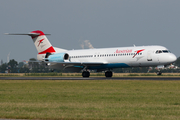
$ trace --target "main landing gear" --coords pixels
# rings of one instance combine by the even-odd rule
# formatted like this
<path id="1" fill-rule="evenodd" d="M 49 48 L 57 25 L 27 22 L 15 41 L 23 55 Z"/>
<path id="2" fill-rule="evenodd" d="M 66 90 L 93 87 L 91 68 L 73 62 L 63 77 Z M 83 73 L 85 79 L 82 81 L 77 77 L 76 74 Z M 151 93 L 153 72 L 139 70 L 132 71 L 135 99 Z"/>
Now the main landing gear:
<path id="1" fill-rule="evenodd" d="M 106 71 L 105 74 L 106 77 L 112 77 L 113 74 L 112 71 Z"/>
<path id="2" fill-rule="evenodd" d="M 83 77 L 89 77 L 90 76 L 90 72 L 88 71 L 83 71 L 82 74 Z"/>
<path id="3" fill-rule="evenodd" d="M 83 71 L 82 73 L 82 77 L 89 77 L 90 76 L 90 72 L 88 71 Z M 110 71 L 106 71 L 105 74 L 106 77 L 112 77 L 113 74 L 112 71 L 108 70 Z"/>

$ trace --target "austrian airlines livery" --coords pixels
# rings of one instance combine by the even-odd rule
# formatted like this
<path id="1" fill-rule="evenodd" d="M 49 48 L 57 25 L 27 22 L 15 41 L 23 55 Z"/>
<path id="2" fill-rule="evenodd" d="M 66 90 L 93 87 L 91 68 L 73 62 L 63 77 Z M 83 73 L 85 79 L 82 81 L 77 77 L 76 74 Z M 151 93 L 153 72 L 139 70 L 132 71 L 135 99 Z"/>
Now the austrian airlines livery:
<path id="1" fill-rule="evenodd" d="M 82 76 L 85 77 L 89 77 L 90 75 L 89 69 L 90 70 L 105 71 L 105 76 L 108 77 L 112 77 L 112 69 L 115 68 L 139 67 L 148 67 L 157 66 L 158 68 L 162 67 L 166 67 L 166 66 L 171 64 L 176 61 L 177 57 L 166 48 L 162 46 L 145 46 L 123 47 L 105 48 L 97 49 L 67 50 L 59 48 L 53 47 L 46 37 L 49 34 L 45 34 L 41 31 L 37 30 L 38 31 L 33 31 L 27 34 L 13 34 L 7 33 L 5 34 L 12 35 L 28 35 L 32 37 L 33 41 L 38 52 L 37 57 L 38 60 L 46 62 L 48 66 L 52 69 L 59 69 L 67 71 L 78 72 L 82 70 Z M 159 76 L 161 73 L 159 70 L 157 73 Z"/>

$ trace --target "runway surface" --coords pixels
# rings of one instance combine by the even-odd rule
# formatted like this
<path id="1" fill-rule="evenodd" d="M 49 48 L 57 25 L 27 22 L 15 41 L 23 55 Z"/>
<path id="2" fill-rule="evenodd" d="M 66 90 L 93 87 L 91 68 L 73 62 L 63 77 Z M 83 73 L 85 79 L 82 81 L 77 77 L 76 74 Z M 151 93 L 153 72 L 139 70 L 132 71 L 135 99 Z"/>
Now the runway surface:
<path id="1" fill-rule="evenodd" d="M 102 77 L 91 77 L 87 78 L 79 77 L 0 77 L 0 80 L 180 80 L 180 77 L 114 77 L 110 78 Z"/>

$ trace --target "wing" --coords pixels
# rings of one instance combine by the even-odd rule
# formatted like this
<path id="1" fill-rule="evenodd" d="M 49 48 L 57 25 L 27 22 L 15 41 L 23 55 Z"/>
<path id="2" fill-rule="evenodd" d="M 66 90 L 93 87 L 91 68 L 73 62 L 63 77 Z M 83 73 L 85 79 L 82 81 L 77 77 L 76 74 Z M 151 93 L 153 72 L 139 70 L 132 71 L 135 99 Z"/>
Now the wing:
<path id="1" fill-rule="evenodd" d="M 49 63 L 52 64 L 60 64 L 64 66 L 97 66 L 102 65 L 107 63 L 99 62 L 47 62 L 49 65 Z"/>
<path id="2" fill-rule="evenodd" d="M 63 70 L 77 72 L 83 70 L 81 69 L 86 69 L 87 67 L 87 69 L 92 66 L 98 66 L 106 64 L 107 63 L 99 62 L 46 62 L 49 67 L 53 69 L 62 69 Z"/>

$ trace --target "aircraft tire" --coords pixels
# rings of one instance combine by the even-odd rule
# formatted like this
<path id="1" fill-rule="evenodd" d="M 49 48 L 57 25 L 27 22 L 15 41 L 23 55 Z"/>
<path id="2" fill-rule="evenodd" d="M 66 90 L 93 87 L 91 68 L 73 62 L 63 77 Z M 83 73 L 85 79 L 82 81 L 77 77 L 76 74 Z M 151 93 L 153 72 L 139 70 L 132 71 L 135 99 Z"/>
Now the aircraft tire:
<path id="1" fill-rule="evenodd" d="M 90 72 L 88 71 L 83 71 L 82 74 L 83 77 L 89 77 L 90 76 Z"/>
<path id="2" fill-rule="evenodd" d="M 112 71 L 106 71 L 105 74 L 106 77 L 112 77 L 113 73 L 112 75 Z"/>

